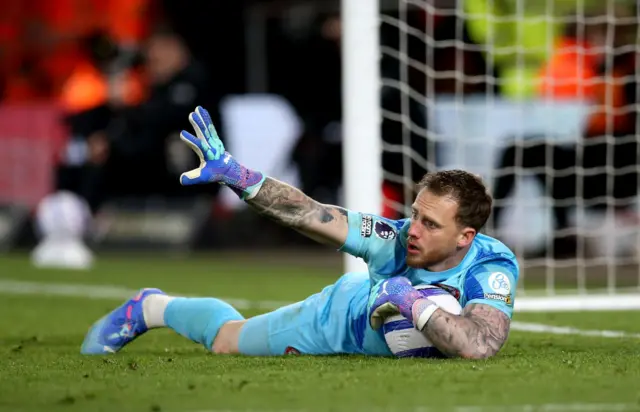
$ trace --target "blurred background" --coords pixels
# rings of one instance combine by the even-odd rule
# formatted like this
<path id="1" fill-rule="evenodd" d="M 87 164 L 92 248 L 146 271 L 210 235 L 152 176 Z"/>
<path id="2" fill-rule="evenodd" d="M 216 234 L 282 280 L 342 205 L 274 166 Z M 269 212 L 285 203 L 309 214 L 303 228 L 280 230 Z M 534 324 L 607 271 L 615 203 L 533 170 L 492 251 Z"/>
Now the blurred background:
<path id="1" fill-rule="evenodd" d="M 206 0 L 4 0 L 0 12 L 0 251 L 33 250 L 45 234 L 73 226 L 93 251 L 128 250 L 197 251 L 278 249 L 293 255 L 297 249 L 315 250 L 319 248 L 298 234 L 279 227 L 247 210 L 231 192 L 216 186 L 180 187 L 178 175 L 196 166 L 198 161 L 177 136 L 181 129 L 190 129 L 187 117 L 197 104 L 208 108 L 229 151 L 244 164 L 297 186 L 321 202 L 343 204 L 343 163 L 369 159 L 343 159 L 340 2 L 332 0 Z M 496 199 L 494 215 L 485 231 L 514 246 L 525 267 L 542 270 L 548 280 L 564 268 L 574 268 L 578 288 L 585 288 L 586 271 L 595 266 L 608 287 L 639 284 L 636 261 L 640 235 L 636 205 L 638 192 L 638 4 L 632 1 L 580 0 L 380 0 L 380 92 L 382 151 L 378 161 L 383 171 L 381 214 L 390 218 L 403 218 L 413 198 L 413 184 L 428 170 L 459 167 L 482 174 Z"/>

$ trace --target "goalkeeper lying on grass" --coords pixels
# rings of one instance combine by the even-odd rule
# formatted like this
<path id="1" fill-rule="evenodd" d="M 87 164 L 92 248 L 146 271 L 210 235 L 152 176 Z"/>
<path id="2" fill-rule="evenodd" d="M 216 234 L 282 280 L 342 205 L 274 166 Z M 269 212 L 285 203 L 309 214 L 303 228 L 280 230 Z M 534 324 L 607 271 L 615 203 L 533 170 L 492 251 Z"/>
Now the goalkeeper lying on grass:
<path id="1" fill-rule="evenodd" d="M 346 273 L 334 284 L 300 302 L 248 319 L 227 303 L 215 298 L 189 298 L 169 296 L 158 289 L 146 289 L 95 323 L 90 329 L 80 351 L 85 354 L 101 354 L 117 352 L 140 335 L 154 328 L 167 327 L 218 354 L 279 355 L 292 352 L 311 355 L 340 354 L 391 355 L 380 328 L 384 317 L 391 313 L 403 315 L 445 355 L 477 359 L 495 355 L 507 339 L 519 269 L 514 254 L 497 240 L 478 233 L 490 215 L 492 200 L 481 180 L 470 173 L 456 170 L 426 174 L 419 184 L 411 218 L 395 221 L 316 202 L 295 188 L 240 165 L 225 149 L 206 110 L 199 106 L 189 117 L 197 136 L 183 131 L 180 138 L 200 156 L 201 166 L 180 176 L 183 186 L 218 182 L 232 189 L 257 212 L 323 243 L 363 259 L 368 263 L 369 273 Z M 464 310 L 459 316 L 443 311 L 411 285 L 440 284 L 459 300 Z"/>

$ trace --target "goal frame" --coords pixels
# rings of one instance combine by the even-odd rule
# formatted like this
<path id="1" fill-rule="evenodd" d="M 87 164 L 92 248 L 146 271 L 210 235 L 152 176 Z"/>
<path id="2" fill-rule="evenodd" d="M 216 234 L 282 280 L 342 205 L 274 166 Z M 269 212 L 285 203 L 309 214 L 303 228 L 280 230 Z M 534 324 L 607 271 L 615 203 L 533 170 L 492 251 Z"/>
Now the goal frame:
<path id="1" fill-rule="evenodd" d="M 368 213 L 380 214 L 383 202 L 382 189 L 383 172 L 381 159 L 382 151 L 380 92 L 382 82 L 380 70 L 381 49 L 380 44 L 380 0 L 341 0 L 342 38 L 342 68 L 343 128 L 344 204 L 348 209 Z M 614 310 L 640 310 L 640 291 L 636 289 L 628 293 L 581 293 L 536 295 L 526 294 L 516 301 L 515 310 L 524 312 Z M 367 267 L 363 260 L 345 254 L 344 265 L 345 272 L 366 271 Z"/>

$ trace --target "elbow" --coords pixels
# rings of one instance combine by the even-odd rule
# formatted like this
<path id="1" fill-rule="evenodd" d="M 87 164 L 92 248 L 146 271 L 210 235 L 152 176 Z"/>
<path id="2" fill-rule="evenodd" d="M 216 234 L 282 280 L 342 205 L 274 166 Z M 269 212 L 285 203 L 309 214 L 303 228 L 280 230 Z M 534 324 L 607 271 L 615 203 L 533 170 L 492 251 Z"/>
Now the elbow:
<path id="1" fill-rule="evenodd" d="M 463 352 L 460 354 L 460 358 L 468 360 L 482 360 L 490 358 L 493 355 L 489 354 L 484 354 L 472 352 Z"/>
<path id="2" fill-rule="evenodd" d="M 497 352 L 492 350 L 482 350 L 482 348 L 465 348 L 458 353 L 458 357 L 469 360 L 485 360 L 490 358 L 494 356 Z"/>

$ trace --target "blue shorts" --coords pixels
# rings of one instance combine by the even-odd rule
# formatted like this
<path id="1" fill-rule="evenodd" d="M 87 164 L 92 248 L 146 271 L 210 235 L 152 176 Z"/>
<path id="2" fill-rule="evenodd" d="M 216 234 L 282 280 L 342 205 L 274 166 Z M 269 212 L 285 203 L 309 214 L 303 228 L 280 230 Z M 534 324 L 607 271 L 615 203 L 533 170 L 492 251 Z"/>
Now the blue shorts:
<path id="1" fill-rule="evenodd" d="M 240 333 L 239 348 L 242 354 L 258 356 L 280 355 L 292 353 L 314 355 L 345 354 L 360 354 L 376 356 L 392 356 L 386 344 L 381 330 L 376 332 L 370 327 L 368 319 L 368 304 L 370 288 L 369 274 L 365 273 L 346 273 L 334 284 L 302 301 L 247 320 Z"/>

